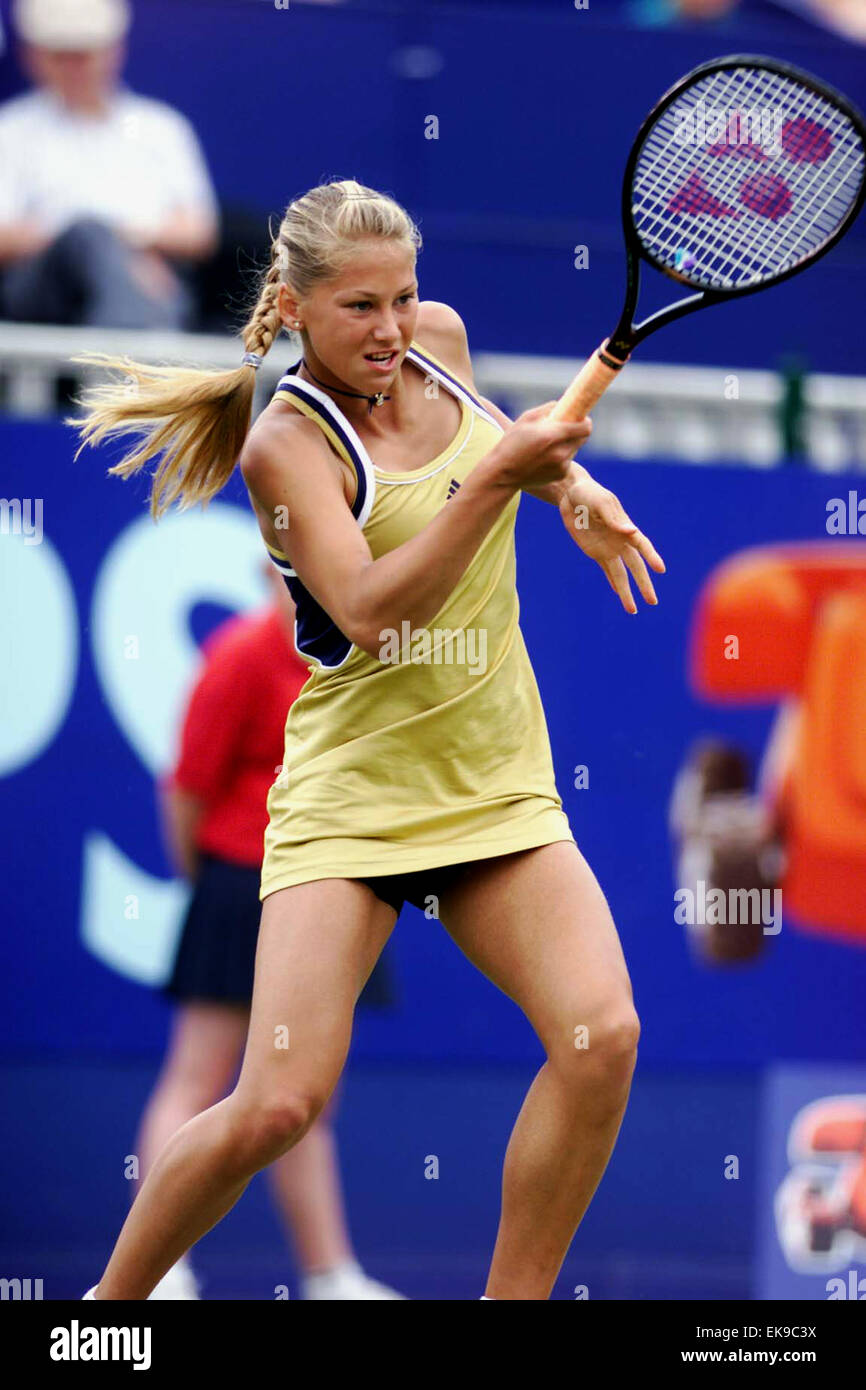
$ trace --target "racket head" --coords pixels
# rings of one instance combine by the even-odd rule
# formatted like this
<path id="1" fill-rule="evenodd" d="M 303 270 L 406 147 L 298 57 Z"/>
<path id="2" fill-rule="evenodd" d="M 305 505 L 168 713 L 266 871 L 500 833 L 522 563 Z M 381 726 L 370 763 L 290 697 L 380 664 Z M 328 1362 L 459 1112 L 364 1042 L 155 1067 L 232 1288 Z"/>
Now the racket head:
<path id="1" fill-rule="evenodd" d="M 734 54 L 699 65 L 668 90 L 642 123 L 628 159 L 623 180 L 622 217 L 629 259 L 626 311 L 614 337 L 628 349 L 661 324 L 703 305 L 754 292 L 792 277 L 827 253 L 851 226 L 866 200 L 866 120 L 852 103 L 828 84 L 792 65 L 766 56 Z M 634 328 L 630 320 L 636 306 L 640 259 L 700 293 Z"/>

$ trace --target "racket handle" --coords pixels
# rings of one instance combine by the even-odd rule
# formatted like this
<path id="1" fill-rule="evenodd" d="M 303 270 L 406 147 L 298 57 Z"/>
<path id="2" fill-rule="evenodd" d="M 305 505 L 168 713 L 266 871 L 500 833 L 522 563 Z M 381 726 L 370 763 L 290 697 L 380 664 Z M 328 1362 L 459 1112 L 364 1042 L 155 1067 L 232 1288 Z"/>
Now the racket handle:
<path id="1" fill-rule="evenodd" d="M 623 363 L 607 354 L 607 341 L 589 358 L 546 418 L 551 419 L 577 421 L 585 417 L 617 377 Z"/>

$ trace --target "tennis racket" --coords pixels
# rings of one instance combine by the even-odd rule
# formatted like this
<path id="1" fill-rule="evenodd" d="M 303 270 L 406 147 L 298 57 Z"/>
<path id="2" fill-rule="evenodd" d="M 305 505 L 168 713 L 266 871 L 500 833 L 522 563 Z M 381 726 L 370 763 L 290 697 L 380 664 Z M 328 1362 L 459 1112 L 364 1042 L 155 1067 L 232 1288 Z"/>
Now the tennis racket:
<path id="1" fill-rule="evenodd" d="M 636 345 L 663 326 L 700 309 L 765 289 L 802 271 L 826 254 L 852 225 L 866 198 L 866 122 L 847 99 L 818 79 L 785 63 L 761 56 L 735 55 L 704 63 L 674 85 L 645 119 L 627 162 L 623 184 L 622 215 L 627 257 L 625 306 L 615 331 L 589 359 L 550 413 L 549 418 L 579 420 L 586 415 L 614 380 Z M 642 260 L 697 292 L 635 324 Z"/>

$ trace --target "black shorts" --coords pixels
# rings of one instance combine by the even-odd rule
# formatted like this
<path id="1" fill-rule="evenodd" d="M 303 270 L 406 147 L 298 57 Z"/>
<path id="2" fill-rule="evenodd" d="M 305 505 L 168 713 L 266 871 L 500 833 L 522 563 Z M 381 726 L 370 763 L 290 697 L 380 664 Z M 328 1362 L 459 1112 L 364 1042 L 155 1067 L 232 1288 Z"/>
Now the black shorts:
<path id="1" fill-rule="evenodd" d="M 438 915 L 438 902 L 440 895 L 457 882 L 471 865 L 470 861 L 410 873 L 363 878 L 359 880 L 371 888 L 378 897 L 393 907 L 399 915 L 405 901 L 423 911 L 430 906 L 430 898 L 435 899 L 435 915 Z"/>
<path id="2" fill-rule="evenodd" d="M 175 1002 L 198 1001 L 234 1003 L 249 1007 L 252 996 L 256 948 L 262 905 L 259 899 L 260 869 L 231 863 L 209 855 L 202 855 L 193 893 L 184 922 L 171 976 L 162 987 L 162 992 Z M 359 1007 L 390 1008 L 397 1002 L 396 988 L 388 961 L 380 956 L 359 998 Z"/>

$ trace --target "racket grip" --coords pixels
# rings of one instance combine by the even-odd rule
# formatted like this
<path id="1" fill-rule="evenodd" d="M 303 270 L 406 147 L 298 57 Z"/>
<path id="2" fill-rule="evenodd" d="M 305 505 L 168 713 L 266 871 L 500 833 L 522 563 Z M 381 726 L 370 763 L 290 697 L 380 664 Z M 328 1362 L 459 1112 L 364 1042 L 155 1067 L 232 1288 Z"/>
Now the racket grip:
<path id="1" fill-rule="evenodd" d="M 617 377 L 621 368 L 625 364 L 607 354 L 607 339 L 601 346 L 586 362 L 547 417 L 553 419 L 576 421 L 585 417 Z"/>

